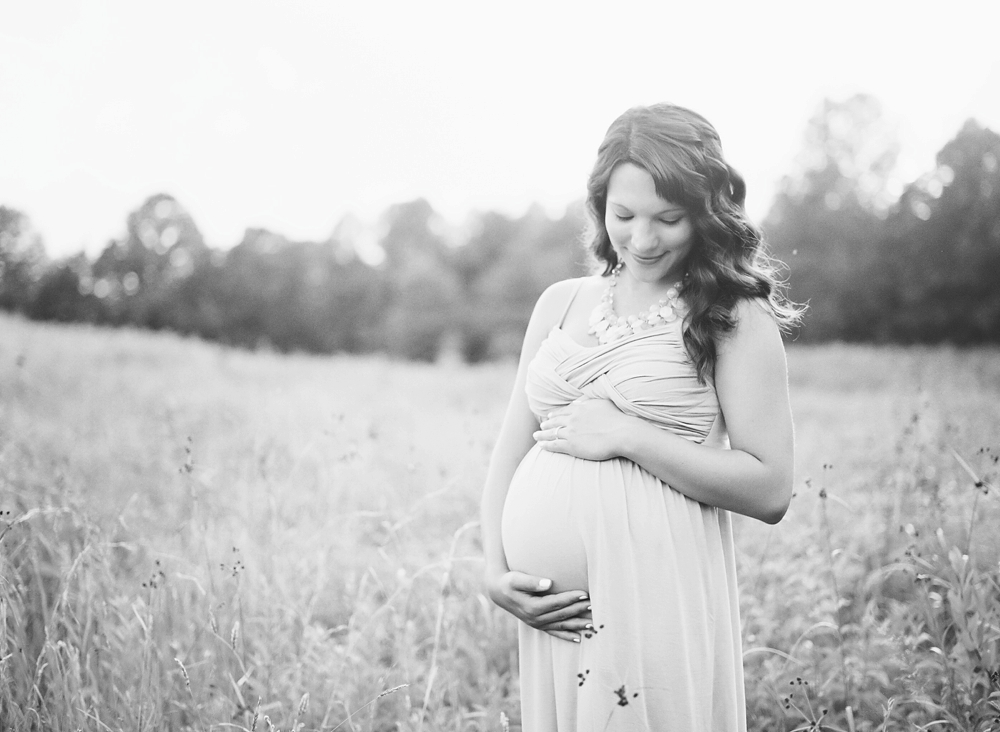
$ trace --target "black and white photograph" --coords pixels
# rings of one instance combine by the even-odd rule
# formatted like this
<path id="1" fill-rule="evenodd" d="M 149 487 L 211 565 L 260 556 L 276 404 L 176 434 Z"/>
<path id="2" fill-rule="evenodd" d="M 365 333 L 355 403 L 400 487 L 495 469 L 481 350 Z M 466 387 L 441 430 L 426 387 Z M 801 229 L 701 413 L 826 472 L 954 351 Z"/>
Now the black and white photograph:
<path id="1" fill-rule="evenodd" d="M 310 0 L 21 0 L 0 8 L 0 732 L 1000 732 L 1000 4 L 992 0 L 843 0 L 837 3 L 517 0 L 507 3 Z"/>

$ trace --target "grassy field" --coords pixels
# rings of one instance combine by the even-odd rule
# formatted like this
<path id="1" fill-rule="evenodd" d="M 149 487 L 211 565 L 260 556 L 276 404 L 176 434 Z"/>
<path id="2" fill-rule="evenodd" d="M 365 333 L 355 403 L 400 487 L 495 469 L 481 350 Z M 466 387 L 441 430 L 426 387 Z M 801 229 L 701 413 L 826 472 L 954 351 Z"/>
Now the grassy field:
<path id="1" fill-rule="evenodd" d="M 478 492 L 513 377 L 513 366 L 414 365 L 380 359 L 247 353 L 170 335 L 43 325 L 3 317 L 0 330 L 0 730 L 483 730 L 518 729 L 515 626 L 480 593 Z M 997 484 L 1000 353 L 996 350 L 880 349 L 836 345 L 789 350 L 798 446 L 796 492 L 788 516 L 776 527 L 737 519 L 749 719 L 752 730 L 1000 729 L 1000 607 Z"/>

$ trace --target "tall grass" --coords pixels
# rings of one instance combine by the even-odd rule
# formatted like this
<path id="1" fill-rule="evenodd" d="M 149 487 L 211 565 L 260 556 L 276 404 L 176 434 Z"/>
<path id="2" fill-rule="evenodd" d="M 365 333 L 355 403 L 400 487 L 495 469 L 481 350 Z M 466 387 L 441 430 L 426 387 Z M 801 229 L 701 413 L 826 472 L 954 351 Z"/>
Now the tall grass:
<path id="1" fill-rule="evenodd" d="M 174 336 L 33 324 L 4 318 L 0 358 L 0 729 L 25 730 L 489 730 L 518 729 L 516 627 L 481 594 L 477 515 L 479 488 L 513 374 L 511 365 L 430 367 L 370 358 L 326 358 L 238 352 Z M 753 729 L 989 729 L 996 719 L 1000 589 L 997 584 L 996 415 L 1000 370 L 996 351 L 884 350 L 833 346 L 790 351 L 799 452 L 796 496 L 787 518 L 777 527 L 737 520 L 749 717 Z"/>
<path id="2" fill-rule="evenodd" d="M 998 504 L 988 485 L 996 483 L 995 447 L 1000 441 L 995 405 L 1000 387 L 1000 361 L 992 351 L 873 349 L 831 346 L 792 352 L 793 406 L 797 419 L 800 473 L 792 509 L 784 522 L 773 528 L 744 523 L 739 543 L 745 554 L 742 581 L 745 653 L 751 726 L 757 729 L 906 730 L 931 729 L 1000 730 L 1000 688 L 997 683 L 1000 618 Z M 754 556 L 763 538 L 768 557 Z M 994 527 L 992 531 L 973 532 L 976 525 Z"/>

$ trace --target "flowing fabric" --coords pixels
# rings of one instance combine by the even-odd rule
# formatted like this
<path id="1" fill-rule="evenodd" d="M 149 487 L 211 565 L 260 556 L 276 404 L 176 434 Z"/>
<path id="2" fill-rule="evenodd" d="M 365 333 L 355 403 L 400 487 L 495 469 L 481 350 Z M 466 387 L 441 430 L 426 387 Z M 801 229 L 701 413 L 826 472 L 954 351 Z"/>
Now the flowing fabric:
<path id="1" fill-rule="evenodd" d="M 578 589 L 590 593 L 595 631 L 574 644 L 519 623 L 519 640 L 523 732 L 589 732 L 647 730 L 678 732 L 742 732 L 746 729 L 739 614 L 730 513 L 687 498 L 626 458 L 590 461 L 544 450 L 536 444 L 521 462 L 510 485 L 502 519 L 503 544 L 509 568 L 553 579 L 553 592 Z M 700 383 L 682 341 L 680 320 L 605 345 L 584 347 L 557 326 L 550 333 L 529 367 L 526 389 L 530 409 L 541 419 L 554 409 L 582 398 L 609 399 L 622 411 L 697 443 L 728 447 L 714 387 Z"/>

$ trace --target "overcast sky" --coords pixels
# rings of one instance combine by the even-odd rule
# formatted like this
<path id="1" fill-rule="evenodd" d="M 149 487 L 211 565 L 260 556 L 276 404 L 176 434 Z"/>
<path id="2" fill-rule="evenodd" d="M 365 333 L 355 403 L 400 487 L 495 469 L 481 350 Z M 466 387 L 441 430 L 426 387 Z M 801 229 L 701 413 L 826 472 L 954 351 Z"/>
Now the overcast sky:
<path id="1" fill-rule="evenodd" d="M 189 210 L 211 246 L 232 247 L 247 227 L 266 227 L 294 238 L 323 240 L 347 211 L 371 220 L 389 204 L 423 196 L 456 224 L 472 209 L 497 209 L 518 215 L 534 200 L 556 214 L 580 196 L 598 144 L 611 120 L 629 106 L 668 99 L 700 111 L 718 127 L 729 159 L 748 178 L 750 214 L 763 217 L 777 183 L 800 149 L 806 122 L 823 98 L 843 99 L 859 91 L 876 95 L 899 130 L 904 152 L 901 173 L 913 177 L 933 165 L 933 155 L 970 116 L 1000 132 L 1000 59 L 995 49 L 1000 7 L 995 0 L 786 2 L 525 2 L 229 1 L 28 0 L 5 3 L 0 23 L 0 203 L 27 212 L 52 255 L 100 250 L 109 238 L 122 234 L 126 215 L 154 192 L 171 193 Z"/>

